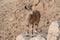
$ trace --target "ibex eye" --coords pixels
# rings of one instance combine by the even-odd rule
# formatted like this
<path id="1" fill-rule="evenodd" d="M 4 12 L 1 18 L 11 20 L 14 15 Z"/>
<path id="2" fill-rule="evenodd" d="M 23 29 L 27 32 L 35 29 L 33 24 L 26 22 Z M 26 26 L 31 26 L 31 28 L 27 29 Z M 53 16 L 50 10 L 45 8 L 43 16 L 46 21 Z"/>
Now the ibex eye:
<path id="1" fill-rule="evenodd" d="M 25 7 L 24 8 L 28 10 L 32 10 L 32 5 L 25 5 Z"/>
<path id="2" fill-rule="evenodd" d="M 27 9 L 26 5 L 24 8 Z"/>

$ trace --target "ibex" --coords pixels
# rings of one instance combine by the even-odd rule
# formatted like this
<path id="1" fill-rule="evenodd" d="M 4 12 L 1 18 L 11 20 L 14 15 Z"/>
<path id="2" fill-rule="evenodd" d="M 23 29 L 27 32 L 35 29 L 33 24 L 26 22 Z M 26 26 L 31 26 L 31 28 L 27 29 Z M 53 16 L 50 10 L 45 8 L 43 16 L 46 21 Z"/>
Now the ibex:
<path id="1" fill-rule="evenodd" d="M 33 33 L 33 29 L 35 24 L 38 28 L 38 26 L 40 19 L 41 16 L 39 11 L 38 10 L 34 10 L 36 11 L 33 11 L 32 15 L 31 13 L 28 20 L 28 27 L 31 28 L 29 25 L 32 25 L 32 35 Z M 29 30 L 29 29 L 28 28 L 28 30 Z"/>

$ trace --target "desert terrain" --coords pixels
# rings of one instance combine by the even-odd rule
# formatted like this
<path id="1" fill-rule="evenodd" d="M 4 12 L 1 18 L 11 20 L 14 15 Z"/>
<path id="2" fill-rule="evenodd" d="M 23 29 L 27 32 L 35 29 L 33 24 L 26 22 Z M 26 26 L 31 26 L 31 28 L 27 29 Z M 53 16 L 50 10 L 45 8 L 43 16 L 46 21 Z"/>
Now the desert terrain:
<path id="1" fill-rule="evenodd" d="M 49 29 L 49 25 L 50 25 L 50 23 L 55 20 L 60 20 L 60 0 L 40 0 L 40 3 L 39 0 L 0 0 L 0 40 L 16 40 L 16 36 L 22 33 L 25 33 L 27 31 L 27 27 L 26 26 L 28 22 L 27 20 L 28 20 L 28 16 L 29 16 L 29 14 L 31 14 L 34 10 L 39 10 L 41 15 L 40 22 L 39 22 L 38 31 L 39 33 L 47 33 L 48 29 Z M 30 4 L 30 5 L 34 5 L 32 6 L 32 10 L 27 10 L 27 9 L 25 9 L 25 6 Z M 35 4 L 37 4 L 35 7 Z M 38 2 L 39 2 L 39 3 Z M 38 3 L 38 4 L 37 3 Z M 30 30 L 30 29 L 29 30 Z"/>

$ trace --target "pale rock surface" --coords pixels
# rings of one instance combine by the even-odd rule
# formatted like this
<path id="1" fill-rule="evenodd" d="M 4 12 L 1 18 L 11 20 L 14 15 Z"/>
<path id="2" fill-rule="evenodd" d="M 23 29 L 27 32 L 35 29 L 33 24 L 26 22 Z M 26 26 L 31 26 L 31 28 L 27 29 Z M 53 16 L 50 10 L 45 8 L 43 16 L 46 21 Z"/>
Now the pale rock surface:
<path id="1" fill-rule="evenodd" d="M 60 22 L 56 20 L 54 21 L 53 21 L 49 27 L 47 38 L 47 40 L 57 40 L 57 37 L 59 37 L 59 23 L 57 22 Z"/>
<path id="2" fill-rule="evenodd" d="M 16 40 L 24 40 L 26 39 L 22 36 L 24 35 L 18 35 L 16 38 Z"/>
<path id="3" fill-rule="evenodd" d="M 40 36 L 42 35 L 39 35 L 35 36 L 29 40 L 45 40 L 45 38 L 43 37 Z"/>
<path id="4" fill-rule="evenodd" d="M 21 34 L 17 36 L 16 39 L 17 40 L 46 40 L 43 36 L 39 34 L 33 35 L 23 34 Z M 33 36 L 33 37 L 32 38 L 32 36 Z"/>
<path id="5" fill-rule="evenodd" d="M 21 34 L 17 36 L 16 39 L 17 40 L 30 40 L 28 39 L 32 38 L 32 36 L 27 34 Z"/>

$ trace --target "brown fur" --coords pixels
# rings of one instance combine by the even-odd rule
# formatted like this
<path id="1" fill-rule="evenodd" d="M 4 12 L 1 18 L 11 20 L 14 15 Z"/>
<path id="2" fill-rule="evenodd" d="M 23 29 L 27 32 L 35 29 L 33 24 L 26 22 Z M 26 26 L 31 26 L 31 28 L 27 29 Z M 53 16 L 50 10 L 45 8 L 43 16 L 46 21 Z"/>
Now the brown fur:
<path id="1" fill-rule="evenodd" d="M 36 10 L 32 12 L 34 13 L 32 15 L 31 13 L 29 17 L 28 28 L 30 24 L 31 26 L 32 24 L 32 28 L 34 28 L 34 26 L 35 24 L 38 28 L 38 26 L 40 19 L 41 16 L 39 11 L 37 10 Z M 33 34 L 33 29 L 32 31 Z"/>
<path id="2" fill-rule="evenodd" d="M 33 14 L 30 14 L 29 19 L 29 24 L 33 25 L 31 26 L 37 25 L 38 26 L 40 19 L 41 16 L 39 11 L 35 10 L 34 12 L 33 10 Z"/>

